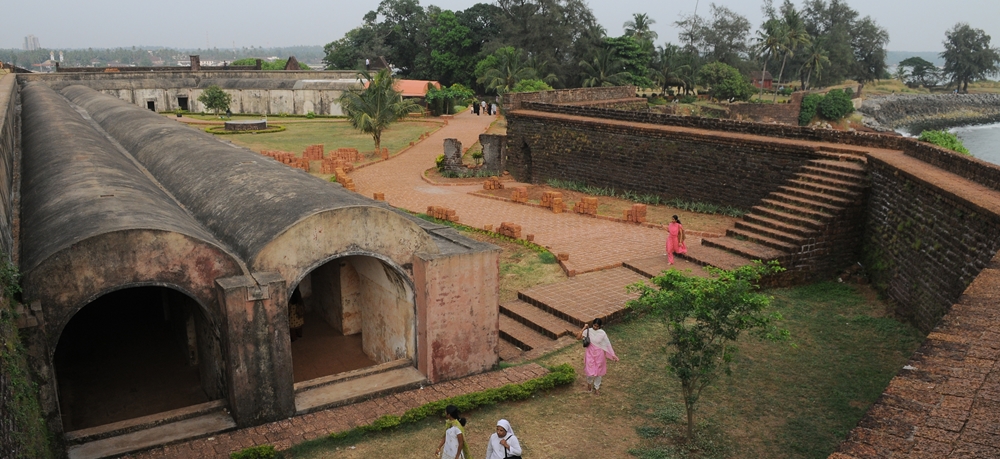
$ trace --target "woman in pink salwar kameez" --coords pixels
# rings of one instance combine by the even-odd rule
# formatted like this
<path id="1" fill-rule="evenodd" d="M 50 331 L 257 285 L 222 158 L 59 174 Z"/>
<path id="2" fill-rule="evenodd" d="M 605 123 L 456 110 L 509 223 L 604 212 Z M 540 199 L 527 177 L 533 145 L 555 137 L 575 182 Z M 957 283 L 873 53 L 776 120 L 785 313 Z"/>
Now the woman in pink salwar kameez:
<path id="1" fill-rule="evenodd" d="M 609 358 L 615 361 L 619 360 L 615 353 L 607 336 L 606 332 L 602 328 L 603 322 L 600 318 L 596 318 L 591 325 L 585 326 L 579 335 L 579 339 L 589 338 L 590 344 L 585 347 L 585 374 L 587 378 L 588 387 L 588 391 L 592 391 L 595 395 L 599 395 L 599 389 L 601 385 L 603 375 L 605 375 L 607 370 L 606 358 Z"/>
<path id="2" fill-rule="evenodd" d="M 687 252 L 684 242 L 685 238 L 683 226 L 681 224 L 677 215 L 672 215 L 672 221 L 668 226 L 668 236 L 665 249 L 669 264 L 674 264 L 674 253 L 683 254 Z"/>

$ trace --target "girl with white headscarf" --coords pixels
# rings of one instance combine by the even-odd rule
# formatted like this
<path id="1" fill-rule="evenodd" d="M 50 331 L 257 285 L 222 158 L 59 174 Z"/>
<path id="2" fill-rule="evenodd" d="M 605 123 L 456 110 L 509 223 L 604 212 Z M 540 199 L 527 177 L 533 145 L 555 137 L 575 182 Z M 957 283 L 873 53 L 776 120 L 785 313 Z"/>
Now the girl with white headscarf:
<path id="1" fill-rule="evenodd" d="M 497 422 L 496 433 L 491 435 L 487 448 L 486 459 L 500 459 L 516 457 L 520 458 L 522 451 L 519 441 L 515 435 L 512 428 L 507 420 L 502 419 Z"/>

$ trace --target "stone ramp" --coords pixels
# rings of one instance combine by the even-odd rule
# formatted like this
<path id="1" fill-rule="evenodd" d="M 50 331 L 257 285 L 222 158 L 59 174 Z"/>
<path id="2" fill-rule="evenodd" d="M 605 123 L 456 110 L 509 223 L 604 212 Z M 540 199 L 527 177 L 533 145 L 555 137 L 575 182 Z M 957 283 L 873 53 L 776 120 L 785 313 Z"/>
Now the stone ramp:
<path id="1" fill-rule="evenodd" d="M 207 437 L 235 429 L 237 425 L 229 414 L 220 404 L 217 408 L 194 416 L 160 424 L 157 424 L 126 433 L 72 445 L 67 448 L 67 458 L 72 459 L 95 459 L 119 456 L 125 454 L 144 450 L 164 445 Z M 83 431 L 67 432 L 67 441 L 81 441 L 87 438 Z"/>
<path id="2" fill-rule="evenodd" d="M 386 394 L 410 389 L 427 384 L 426 377 L 411 365 L 330 384 L 326 384 L 298 391 L 295 396 L 296 416 L 357 402 L 361 400 Z"/>
<path id="3" fill-rule="evenodd" d="M 575 325 L 579 328 L 597 318 L 607 321 L 615 321 L 623 315 L 625 302 L 637 296 L 624 291 L 627 285 L 646 280 L 646 277 L 625 268 L 615 268 L 598 272 L 579 275 L 564 282 L 532 288 L 518 293 L 519 299 L 542 309 L 551 314 Z"/>

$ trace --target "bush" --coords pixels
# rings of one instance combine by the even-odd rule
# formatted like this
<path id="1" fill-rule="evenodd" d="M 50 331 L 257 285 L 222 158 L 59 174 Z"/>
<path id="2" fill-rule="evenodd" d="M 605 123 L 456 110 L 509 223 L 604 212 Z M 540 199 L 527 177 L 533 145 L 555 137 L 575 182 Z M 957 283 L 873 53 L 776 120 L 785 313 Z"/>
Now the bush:
<path id="1" fill-rule="evenodd" d="M 809 124 L 809 123 L 816 114 L 817 108 L 819 104 L 823 99 L 823 96 L 818 94 L 807 94 L 802 100 L 800 108 L 799 125 L 804 126 Z"/>
<path id="2" fill-rule="evenodd" d="M 853 104 L 849 95 L 845 92 L 841 90 L 832 90 L 818 103 L 818 111 L 821 117 L 831 121 L 838 121 L 854 111 Z"/>
<path id="3" fill-rule="evenodd" d="M 278 457 L 275 447 L 272 445 L 265 444 L 246 448 L 240 451 L 230 454 L 230 459 L 273 459 Z"/>
<path id="4" fill-rule="evenodd" d="M 313 111 L 309 111 L 306 115 L 306 118 L 309 119 L 314 119 L 316 115 L 315 114 Z"/>
<path id="5" fill-rule="evenodd" d="M 928 130 L 922 132 L 919 137 L 919 140 L 952 150 L 962 154 L 971 156 L 971 153 L 964 146 L 961 141 L 955 134 L 944 131 Z"/>
<path id="6" fill-rule="evenodd" d="M 438 156 L 435 160 L 435 164 L 437 168 L 439 171 L 443 170 L 444 166 L 445 156 L 443 154 Z"/>
<path id="7" fill-rule="evenodd" d="M 679 102 L 685 104 L 691 104 L 697 101 L 697 97 L 693 95 L 685 95 L 679 99 Z"/>

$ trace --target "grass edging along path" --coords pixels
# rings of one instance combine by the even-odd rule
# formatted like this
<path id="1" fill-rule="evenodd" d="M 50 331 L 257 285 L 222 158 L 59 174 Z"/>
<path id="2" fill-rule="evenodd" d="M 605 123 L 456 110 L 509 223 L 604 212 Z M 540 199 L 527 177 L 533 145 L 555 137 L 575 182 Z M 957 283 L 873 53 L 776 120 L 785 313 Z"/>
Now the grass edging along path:
<path id="1" fill-rule="evenodd" d="M 556 258 L 555 255 L 548 249 L 533 242 L 522 239 L 515 239 L 495 232 L 473 227 L 459 223 L 438 219 L 426 214 L 413 214 L 418 217 L 436 223 L 452 227 L 458 230 L 483 234 L 497 239 L 518 244 L 539 253 L 544 262 L 549 262 L 549 256 L 553 263 Z"/>
<path id="2" fill-rule="evenodd" d="M 331 447 L 343 442 L 354 441 L 367 434 L 395 428 L 422 420 L 431 416 L 441 416 L 447 405 L 455 405 L 462 412 L 467 412 L 477 408 L 495 405 L 501 402 L 523 400 L 529 398 L 538 392 L 573 383 L 576 379 L 576 371 L 571 365 L 562 364 L 549 368 L 549 374 L 517 384 L 512 384 L 434 401 L 406 411 L 403 415 L 384 415 L 370 424 L 359 426 L 346 431 L 331 433 L 328 437 L 301 443 L 292 447 L 289 451 L 292 455 L 300 450 L 321 447 Z"/>

